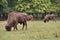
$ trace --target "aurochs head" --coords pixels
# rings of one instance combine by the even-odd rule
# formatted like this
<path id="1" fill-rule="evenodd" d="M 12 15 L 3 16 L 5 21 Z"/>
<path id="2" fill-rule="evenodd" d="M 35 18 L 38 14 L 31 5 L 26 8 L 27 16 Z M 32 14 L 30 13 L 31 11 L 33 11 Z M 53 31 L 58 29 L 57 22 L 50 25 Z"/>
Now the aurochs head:
<path id="1" fill-rule="evenodd" d="M 6 32 L 7 31 L 11 31 L 11 26 L 9 25 L 5 25 Z"/>

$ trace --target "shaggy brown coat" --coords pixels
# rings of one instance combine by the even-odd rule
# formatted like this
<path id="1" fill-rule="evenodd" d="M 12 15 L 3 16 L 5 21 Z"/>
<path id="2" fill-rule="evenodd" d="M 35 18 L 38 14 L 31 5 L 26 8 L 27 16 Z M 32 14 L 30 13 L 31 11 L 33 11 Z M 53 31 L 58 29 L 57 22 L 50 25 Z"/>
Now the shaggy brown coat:
<path id="1" fill-rule="evenodd" d="M 52 14 L 47 14 L 44 18 L 44 23 L 48 22 L 50 20 L 54 20 L 55 22 L 56 15 Z"/>
<path id="2" fill-rule="evenodd" d="M 11 31 L 11 30 L 13 26 L 15 31 L 15 29 L 18 30 L 17 27 L 18 22 L 19 23 L 24 25 L 23 26 L 22 30 L 23 30 L 25 25 L 27 30 L 27 20 L 30 19 L 32 19 L 28 17 L 26 13 L 18 12 L 14 11 L 14 12 L 9 13 L 7 21 L 7 25 L 6 23 L 5 28 L 7 31 Z M 29 16 L 30 16 L 30 15 L 29 14 Z"/>

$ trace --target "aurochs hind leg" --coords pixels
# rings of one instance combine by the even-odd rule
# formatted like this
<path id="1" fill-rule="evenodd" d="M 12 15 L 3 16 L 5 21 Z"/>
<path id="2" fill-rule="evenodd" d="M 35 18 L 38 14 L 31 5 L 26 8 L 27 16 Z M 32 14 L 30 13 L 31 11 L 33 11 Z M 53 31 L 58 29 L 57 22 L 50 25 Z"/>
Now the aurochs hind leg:
<path id="1" fill-rule="evenodd" d="M 24 22 L 23 25 L 22 31 L 26 25 L 26 31 L 27 29 L 27 22 Z"/>

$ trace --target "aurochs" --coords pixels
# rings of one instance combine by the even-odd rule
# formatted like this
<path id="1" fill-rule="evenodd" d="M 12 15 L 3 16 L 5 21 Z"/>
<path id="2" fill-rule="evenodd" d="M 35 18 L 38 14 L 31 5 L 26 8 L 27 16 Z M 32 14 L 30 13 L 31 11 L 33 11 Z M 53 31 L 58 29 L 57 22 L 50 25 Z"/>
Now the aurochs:
<path id="1" fill-rule="evenodd" d="M 34 18 L 30 15 L 27 15 L 26 13 L 14 11 L 12 13 L 11 11 L 8 15 L 7 24 L 5 26 L 6 31 L 11 31 L 12 27 L 13 27 L 15 31 L 15 29 L 18 30 L 17 27 L 17 25 L 18 23 L 23 24 L 22 30 L 23 30 L 25 25 L 27 30 L 27 21 L 32 19 Z"/>
<path id="2" fill-rule="evenodd" d="M 47 14 L 44 18 L 44 23 L 49 22 L 47 21 L 52 20 L 56 21 L 55 18 L 56 20 L 56 15 L 52 14 Z"/>

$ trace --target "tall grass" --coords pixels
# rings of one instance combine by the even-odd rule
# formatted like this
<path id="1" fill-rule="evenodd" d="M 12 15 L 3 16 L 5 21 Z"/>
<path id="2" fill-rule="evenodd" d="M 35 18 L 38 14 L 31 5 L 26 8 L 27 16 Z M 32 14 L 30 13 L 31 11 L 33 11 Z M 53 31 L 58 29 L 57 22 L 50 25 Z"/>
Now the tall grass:
<path id="1" fill-rule="evenodd" d="M 57 22 L 52 21 L 45 23 L 42 21 L 29 21 L 27 22 L 28 26 L 28 29 L 27 30 L 23 29 L 25 30 L 20 30 L 22 29 L 22 25 L 18 24 L 18 31 L 13 31 L 13 30 L 10 32 L 8 32 L 6 31 L 4 25 L 5 27 L 6 21 L 0 21 L 0 40 L 60 40 L 60 21 L 55 21 Z"/>

